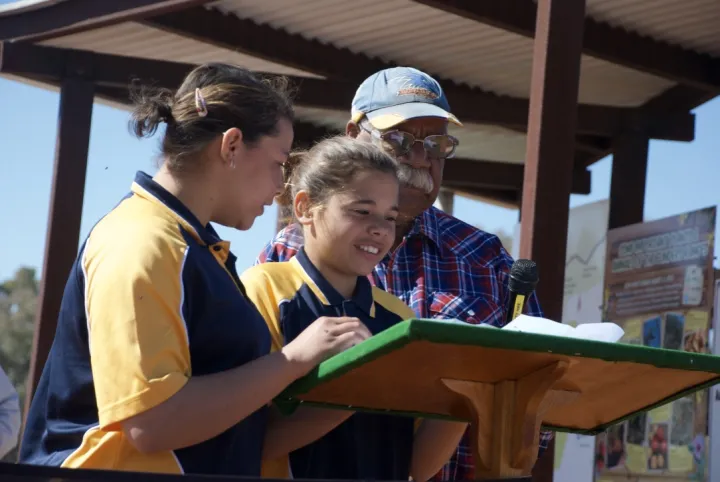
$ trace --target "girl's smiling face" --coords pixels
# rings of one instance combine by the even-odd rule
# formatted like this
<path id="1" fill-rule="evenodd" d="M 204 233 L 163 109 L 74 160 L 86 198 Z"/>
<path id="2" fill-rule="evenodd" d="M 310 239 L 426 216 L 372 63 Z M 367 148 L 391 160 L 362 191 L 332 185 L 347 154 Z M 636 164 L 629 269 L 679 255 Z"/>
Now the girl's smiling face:
<path id="1" fill-rule="evenodd" d="M 367 170 L 360 172 L 340 191 L 330 195 L 321 206 L 310 207 L 307 201 L 307 194 L 299 192 L 295 200 L 296 212 L 305 232 L 305 248 L 313 262 L 323 271 L 328 271 L 341 276 L 367 276 L 391 249 L 395 239 L 395 225 L 398 212 L 399 183 L 396 176 L 380 171 Z M 323 273 L 327 276 L 332 277 L 332 273 Z"/>

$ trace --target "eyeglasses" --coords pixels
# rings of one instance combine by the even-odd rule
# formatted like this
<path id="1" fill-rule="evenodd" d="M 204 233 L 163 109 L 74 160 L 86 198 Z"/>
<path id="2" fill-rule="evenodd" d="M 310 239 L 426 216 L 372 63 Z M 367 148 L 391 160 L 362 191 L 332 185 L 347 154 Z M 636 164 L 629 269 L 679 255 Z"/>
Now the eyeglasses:
<path id="1" fill-rule="evenodd" d="M 428 156 L 434 159 L 444 159 L 453 157 L 459 144 L 459 140 L 453 136 L 445 134 L 427 136 L 423 139 L 418 139 L 410 133 L 398 130 L 393 130 L 384 132 L 380 132 L 369 126 L 366 122 L 361 122 L 360 127 L 371 135 L 380 142 L 382 147 L 387 151 L 391 152 L 397 157 L 403 157 L 408 155 L 416 142 L 421 142 Z"/>

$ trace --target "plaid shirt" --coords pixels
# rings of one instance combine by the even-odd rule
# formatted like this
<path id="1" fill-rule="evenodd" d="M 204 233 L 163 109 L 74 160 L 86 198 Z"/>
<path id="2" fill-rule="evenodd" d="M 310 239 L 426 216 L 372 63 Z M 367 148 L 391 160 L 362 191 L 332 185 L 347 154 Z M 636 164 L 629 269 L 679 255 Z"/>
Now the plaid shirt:
<path id="1" fill-rule="evenodd" d="M 510 269 L 513 261 L 496 236 L 477 229 L 432 206 L 417 218 L 412 228 L 395 251 L 384 258 L 369 277 L 374 285 L 395 295 L 412 308 L 418 318 L 434 318 L 457 319 L 473 324 L 485 323 L 500 327 L 505 323 L 504 316 L 509 294 L 507 287 Z M 303 243 L 302 231 L 297 225 L 291 224 L 276 235 L 259 256 L 255 263 L 287 261 L 294 256 Z M 450 461 L 432 480 L 474 480 L 471 437 L 468 429 Z M 537 299 L 534 293 L 527 301 L 526 312 L 531 315 L 543 316 Z M 541 452 L 546 448 L 553 432 L 541 432 L 540 445 Z"/>

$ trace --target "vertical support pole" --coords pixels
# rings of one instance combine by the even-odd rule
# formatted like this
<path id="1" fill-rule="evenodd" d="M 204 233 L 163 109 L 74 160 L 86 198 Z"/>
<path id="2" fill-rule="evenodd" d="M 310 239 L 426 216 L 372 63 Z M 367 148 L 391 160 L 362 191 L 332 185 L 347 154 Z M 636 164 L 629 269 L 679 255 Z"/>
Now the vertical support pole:
<path id="1" fill-rule="evenodd" d="M 570 193 L 575 154 L 575 136 L 579 82 L 585 12 L 585 0 L 538 0 L 533 58 L 526 158 L 523 187 L 520 256 L 537 261 L 541 280 L 536 290 L 545 315 L 558 321 L 562 314 L 563 294 Z M 550 445 L 533 470 L 533 481 L 551 481 L 553 476 L 554 443 Z"/>
<path id="2" fill-rule="evenodd" d="M 26 414 L 44 367 L 54 338 L 61 301 L 69 273 L 77 255 L 84 193 L 94 93 L 93 82 L 76 78 L 65 78 L 61 85 L 55 158 L 47 228 L 44 259 L 40 288 L 40 293 L 35 323 L 33 346 L 26 392 L 25 409 Z"/>
<path id="3" fill-rule="evenodd" d="M 290 206 L 286 207 L 277 205 L 276 233 L 280 232 L 284 228 L 292 221 L 293 214 L 292 213 L 292 207 Z"/>
<path id="4" fill-rule="evenodd" d="M 538 4 L 528 127 L 527 148 L 522 199 L 521 256 L 531 258 L 537 262 L 542 280 L 538 285 L 538 296 L 548 317 L 558 319 L 562 312 L 562 302 L 569 202 L 575 153 L 574 146 L 584 14 L 585 1 L 538 0 Z"/>
<path id="5" fill-rule="evenodd" d="M 634 132 L 625 132 L 615 139 L 612 166 L 608 229 L 612 229 L 642 222 L 644 215 L 645 194 L 648 162 L 649 139 L 645 134 Z"/>
<path id="6" fill-rule="evenodd" d="M 455 195 L 453 191 L 441 187 L 436 201 L 435 206 L 439 209 L 450 215 L 453 215 L 454 205 L 454 197 Z"/>

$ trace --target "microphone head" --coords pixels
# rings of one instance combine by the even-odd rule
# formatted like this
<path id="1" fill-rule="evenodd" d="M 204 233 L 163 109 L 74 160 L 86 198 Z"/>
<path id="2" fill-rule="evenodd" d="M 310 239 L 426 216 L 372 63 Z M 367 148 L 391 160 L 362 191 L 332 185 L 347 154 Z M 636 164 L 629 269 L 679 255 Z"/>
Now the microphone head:
<path id="1" fill-rule="evenodd" d="M 539 277 L 536 263 L 534 261 L 526 259 L 518 259 L 513 264 L 510 271 L 509 291 L 527 295 L 534 291 L 539 280 Z"/>

